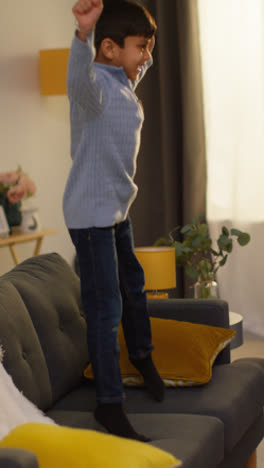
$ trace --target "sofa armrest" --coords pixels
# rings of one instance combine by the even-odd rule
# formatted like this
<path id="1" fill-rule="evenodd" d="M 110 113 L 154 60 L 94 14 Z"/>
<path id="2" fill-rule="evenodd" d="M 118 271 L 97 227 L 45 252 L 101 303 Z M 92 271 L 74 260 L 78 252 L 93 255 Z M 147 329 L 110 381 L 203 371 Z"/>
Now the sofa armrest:
<path id="1" fill-rule="evenodd" d="M 37 458 L 33 452 L 27 450 L 16 448 L 0 448 L 0 468 L 39 468 L 39 466 Z"/>
<path id="2" fill-rule="evenodd" d="M 229 311 L 228 304 L 226 301 L 215 299 L 156 299 L 152 300 L 148 300 L 148 304 L 149 316 L 154 317 L 189 322 L 225 328 L 229 328 Z M 215 362 L 215 364 L 222 364 L 230 362 L 230 345 L 221 352 Z"/>
<path id="3" fill-rule="evenodd" d="M 229 328 L 229 314 L 228 303 L 222 300 L 208 299 L 155 299 L 153 300 L 148 300 L 148 307 L 150 316 L 162 318 L 171 319 L 215 326 L 226 328 Z"/>

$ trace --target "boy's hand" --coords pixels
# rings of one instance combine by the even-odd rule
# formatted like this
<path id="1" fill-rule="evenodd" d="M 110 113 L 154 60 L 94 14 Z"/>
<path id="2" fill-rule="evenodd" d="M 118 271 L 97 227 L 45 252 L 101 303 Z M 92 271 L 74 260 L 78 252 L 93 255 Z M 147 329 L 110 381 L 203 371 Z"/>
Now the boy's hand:
<path id="1" fill-rule="evenodd" d="M 102 0 L 78 0 L 74 6 L 72 11 L 78 23 L 80 33 L 87 36 L 88 34 L 92 32 L 102 12 L 103 8 L 103 4 Z"/>

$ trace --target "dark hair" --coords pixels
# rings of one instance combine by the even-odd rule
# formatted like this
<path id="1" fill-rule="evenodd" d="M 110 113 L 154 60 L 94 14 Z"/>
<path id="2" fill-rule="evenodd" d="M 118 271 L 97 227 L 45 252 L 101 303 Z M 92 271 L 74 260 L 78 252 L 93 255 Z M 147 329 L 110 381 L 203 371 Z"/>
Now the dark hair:
<path id="1" fill-rule="evenodd" d="M 95 31 L 95 46 L 98 52 L 101 43 L 104 38 L 108 37 L 117 43 L 120 47 L 124 47 L 124 39 L 128 36 L 143 36 L 147 38 L 151 38 L 156 33 L 157 27 L 155 20 L 146 8 L 138 2 L 131 0 L 115 0 L 109 1 L 105 1 L 105 2 L 103 11 L 97 23 Z"/>

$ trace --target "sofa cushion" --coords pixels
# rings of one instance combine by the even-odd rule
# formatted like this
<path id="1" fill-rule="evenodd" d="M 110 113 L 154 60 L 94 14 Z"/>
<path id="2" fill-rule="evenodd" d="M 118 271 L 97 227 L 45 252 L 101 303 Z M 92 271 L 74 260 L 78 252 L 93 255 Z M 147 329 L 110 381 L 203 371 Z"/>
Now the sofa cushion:
<path id="1" fill-rule="evenodd" d="M 259 417 L 263 414 L 264 394 L 264 380 L 263 369 L 258 360 L 250 358 L 245 361 L 236 361 L 227 365 L 220 365 L 213 368 L 213 376 L 209 384 L 199 387 L 166 388 L 164 401 L 158 403 L 152 399 L 146 391 L 140 387 L 129 387 L 125 388 L 126 398 L 123 405 L 130 418 L 133 413 L 156 414 L 188 414 L 214 416 L 223 422 L 225 435 L 225 452 L 229 454 Z M 53 411 L 90 412 L 94 410 L 96 403 L 95 386 L 87 379 L 87 383 L 74 390 L 57 402 L 49 416 L 53 418 Z"/>
<path id="2" fill-rule="evenodd" d="M 169 299 L 162 299 L 148 300 L 148 309 L 150 316 L 158 318 L 196 323 L 218 327 L 229 328 L 229 310 L 227 302 L 219 299 L 195 299 L 171 298 Z M 222 364 L 230 362 L 230 346 L 228 346 L 220 353 L 216 360 L 215 364 Z"/>
<path id="3" fill-rule="evenodd" d="M 165 398 L 163 402 L 155 405 L 148 396 L 146 392 L 140 392 L 135 389 L 127 388 L 126 393 L 125 408 L 128 413 L 141 412 L 147 413 L 156 412 L 199 414 L 214 416 L 218 418 L 224 423 L 225 431 L 225 450 L 229 453 L 263 411 L 264 397 L 264 377 L 262 369 L 254 364 L 254 358 L 252 358 L 252 364 L 249 359 L 247 364 L 244 362 L 240 364 L 235 362 L 228 365 L 222 365 L 214 367 L 213 372 L 213 377 L 207 385 L 200 387 L 166 389 Z"/>
<path id="4" fill-rule="evenodd" d="M 32 450 L 37 456 L 39 464 L 42 468 L 81 468 L 90 467 L 97 468 L 106 466 L 110 468 L 136 467 L 141 468 L 169 468 L 176 467 L 181 465 L 180 461 L 169 453 L 148 444 L 119 437 L 100 433 L 96 431 L 68 428 L 70 427 L 53 426 L 37 423 L 27 423 L 16 428 L 0 442 L 0 446 L 7 447 L 17 447 L 28 450 Z"/>
<path id="5" fill-rule="evenodd" d="M 263 368 L 260 360 L 254 358 L 238 361 L 213 367 L 213 376 L 208 384 L 198 387 L 186 387 L 166 388 L 164 401 L 158 403 L 152 399 L 146 391 L 140 387 L 125 387 L 126 399 L 123 403 L 128 414 L 137 413 L 182 413 L 206 415 L 216 417 L 224 423 L 225 429 L 225 452 L 230 452 L 237 444 L 250 427 L 263 411 L 264 399 L 264 377 Z M 54 405 L 53 410 L 68 411 L 93 411 L 96 404 L 95 388 L 93 382 L 87 378 L 87 382 L 70 392 Z"/>
<path id="6" fill-rule="evenodd" d="M 86 323 L 81 311 L 79 279 L 72 269 L 60 255 L 53 253 L 29 258 L 4 275 L 3 277 L 14 285 L 21 296 L 30 315 L 40 341 L 46 361 L 50 377 L 53 401 L 55 401 L 74 387 L 78 385 L 82 379 L 83 370 L 88 362 L 88 354 L 86 340 Z"/>
<path id="7" fill-rule="evenodd" d="M 142 419 L 142 415 L 128 415 L 131 421 L 136 430 L 143 430 L 152 440 L 152 445 L 156 446 L 173 454 L 178 453 L 178 457 L 183 461 L 184 468 L 203 468 L 207 466 L 213 467 L 218 466 L 224 457 L 224 430 L 223 423 L 216 418 L 204 416 L 184 414 L 148 415 L 147 420 Z"/>
<path id="8" fill-rule="evenodd" d="M 216 418 L 207 416 L 184 414 L 130 414 L 129 418 L 133 426 L 139 432 L 151 438 L 151 444 L 164 450 L 168 451 L 178 458 L 182 459 L 184 468 L 203 468 L 206 466 L 218 466 L 224 455 L 224 430 L 223 423 Z M 73 427 L 89 428 L 95 430 L 104 430 L 95 420 L 92 412 L 68 411 L 50 410 L 49 415 L 59 424 L 69 425 Z"/>
<path id="9" fill-rule="evenodd" d="M 38 406 L 43 409 L 50 406 L 52 398 L 50 381 L 45 359 L 36 331 L 33 325 L 29 314 L 19 294 L 13 285 L 8 281 L 1 279 L 0 282 L 0 343 L 2 346 L 4 354 L 3 359 L 3 364 L 6 370 L 11 376 L 17 388 L 28 398 Z"/>
<path id="10" fill-rule="evenodd" d="M 235 334 L 233 330 L 224 328 L 165 319 L 157 318 L 150 318 L 154 348 L 152 356 L 160 375 L 164 381 L 165 385 L 170 387 L 181 386 L 193 386 L 207 383 L 211 379 L 212 373 L 212 366 L 219 353 L 229 344 Z M 120 349 L 120 367 L 124 384 L 134 386 L 143 385 L 143 380 L 136 368 L 130 363 L 122 327 L 120 327 L 119 337 Z M 85 371 L 85 376 L 89 378 L 93 377 L 91 366 L 90 364 Z"/>

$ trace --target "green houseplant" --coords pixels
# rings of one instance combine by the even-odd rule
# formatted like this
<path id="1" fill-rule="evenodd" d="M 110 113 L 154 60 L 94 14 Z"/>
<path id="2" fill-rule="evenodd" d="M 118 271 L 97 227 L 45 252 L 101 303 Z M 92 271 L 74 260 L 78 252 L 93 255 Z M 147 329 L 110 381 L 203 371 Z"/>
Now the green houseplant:
<path id="1" fill-rule="evenodd" d="M 185 268 L 185 272 L 191 279 L 196 280 L 195 289 L 195 297 L 200 298 L 204 298 L 217 297 L 217 293 L 216 274 L 220 267 L 225 265 L 229 254 L 233 251 L 233 242 L 235 241 L 241 246 L 247 245 L 250 240 L 250 234 L 233 228 L 229 230 L 227 227 L 223 226 L 220 234 L 216 242 L 216 247 L 213 247 L 213 242 L 209 233 L 208 225 L 202 221 L 201 215 L 192 220 L 192 222 L 182 227 L 179 226 L 170 231 L 167 237 L 162 237 L 155 242 L 155 245 L 169 245 L 175 247 L 176 261 L 177 266 L 181 266 Z M 183 238 L 182 241 L 175 239 L 179 231 Z"/>

